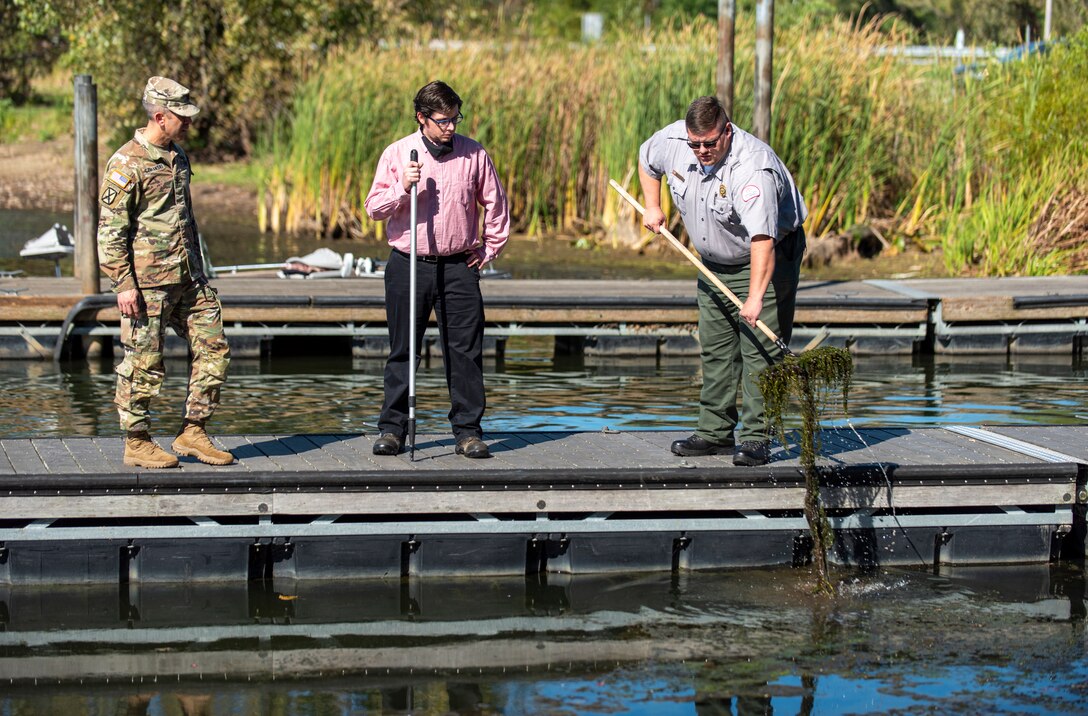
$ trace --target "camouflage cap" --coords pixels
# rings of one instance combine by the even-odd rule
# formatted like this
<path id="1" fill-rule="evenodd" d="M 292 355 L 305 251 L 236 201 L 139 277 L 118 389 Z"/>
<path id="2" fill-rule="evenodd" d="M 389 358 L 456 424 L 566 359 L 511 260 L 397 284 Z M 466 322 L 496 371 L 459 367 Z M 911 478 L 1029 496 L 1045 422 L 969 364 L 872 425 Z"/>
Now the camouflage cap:
<path id="1" fill-rule="evenodd" d="M 144 91 L 143 100 L 152 104 L 165 107 L 179 116 L 191 117 L 199 113 L 199 108 L 190 102 L 189 89 L 168 78 L 156 76 L 149 79 Z"/>

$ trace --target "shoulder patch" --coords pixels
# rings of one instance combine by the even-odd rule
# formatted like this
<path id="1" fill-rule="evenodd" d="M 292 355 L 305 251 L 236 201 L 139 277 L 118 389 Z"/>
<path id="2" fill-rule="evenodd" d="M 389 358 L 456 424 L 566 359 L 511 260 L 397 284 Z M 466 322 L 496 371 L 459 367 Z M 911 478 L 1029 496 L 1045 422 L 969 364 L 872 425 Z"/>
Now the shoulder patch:
<path id="1" fill-rule="evenodd" d="M 746 203 L 753 201 L 761 196 L 761 189 L 755 184 L 747 184 L 742 189 L 740 195 L 742 200 Z"/>
<path id="2" fill-rule="evenodd" d="M 105 182 L 100 198 L 101 204 L 109 208 L 115 208 L 120 205 L 125 195 L 120 189 L 109 182 Z"/>
<path id="3" fill-rule="evenodd" d="M 128 191 L 131 187 L 133 182 L 133 178 L 117 169 L 112 169 L 107 176 L 107 180 L 117 186 L 122 191 Z"/>
<path id="4" fill-rule="evenodd" d="M 119 201 L 123 193 L 116 187 L 109 183 L 106 183 L 100 197 L 101 204 L 110 208 L 115 208 Z"/>

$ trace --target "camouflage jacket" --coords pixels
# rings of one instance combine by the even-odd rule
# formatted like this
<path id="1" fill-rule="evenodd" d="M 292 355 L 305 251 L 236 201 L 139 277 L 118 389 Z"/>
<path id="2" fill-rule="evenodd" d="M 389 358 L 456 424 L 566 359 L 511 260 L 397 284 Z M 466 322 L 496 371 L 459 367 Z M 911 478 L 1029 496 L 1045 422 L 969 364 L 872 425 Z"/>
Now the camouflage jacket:
<path id="1" fill-rule="evenodd" d="M 108 161 L 100 193 L 100 219 L 98 227 L 99 260 L 103 271 L 111 280 L 116 293 L 139 287 L 154 287 L 185 282 L 203 277 L 195 220 L 193 216 L 189 184 L 191 171 L 187 156 L 175 143 L 168 149 L 155 146 L 146 140 L 142 129 L 136 131 L 134 139 L 122 146 Z"/>

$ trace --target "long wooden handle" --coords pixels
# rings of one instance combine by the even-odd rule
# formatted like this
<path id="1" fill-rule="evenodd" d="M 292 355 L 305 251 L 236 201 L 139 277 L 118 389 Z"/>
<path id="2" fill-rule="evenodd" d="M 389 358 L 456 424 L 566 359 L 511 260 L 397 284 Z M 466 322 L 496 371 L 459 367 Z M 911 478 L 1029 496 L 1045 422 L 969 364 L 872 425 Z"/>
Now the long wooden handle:
<path id="1" fill-rule="evenodd" d="M 706 267 L 698 257 L 685 246 L 663 225 L 660 229 L 660 233 L 670 242 L 672 246 L 688 259 L 705 277 L 739 308 L 744 305 L 740 300 L 710 269 Z M 787 355 L 793 355 L 792 351 L 785 344 L 765 323 L 757 319 L 756 326 Z M 641 214 L 645 213 L 645 208 L 619 184 L 614 180 L 610 179 L 610 186 L 615 190 Z"/>

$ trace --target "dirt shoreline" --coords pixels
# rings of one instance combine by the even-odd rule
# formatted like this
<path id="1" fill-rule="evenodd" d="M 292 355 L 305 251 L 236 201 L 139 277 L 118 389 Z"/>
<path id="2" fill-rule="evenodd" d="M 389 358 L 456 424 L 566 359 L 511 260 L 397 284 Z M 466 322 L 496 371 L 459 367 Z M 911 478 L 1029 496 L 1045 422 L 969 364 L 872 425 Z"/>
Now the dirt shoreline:
<path id="1" fill-rule="evenodd" d="M 70 139 L 66 137 L 47 141 L 25 141 L 9 144 L 0 144 L 0 210 L 40 210 L 64 212 L 74 211 L 75 178 L 74 171 L 74 150 Z M 198 216 L 205 213 L 228 214 L 238 216 L 251 215 L 256 225 L 257 194 L 255 190 L 231 184 L 207 183 L 199 181 L 200 167 L 199 162 L 194 166 L 193 200 Z M 98 153 L 100 178 L 106 162 L 116 148 L 100 143 Z"/>

